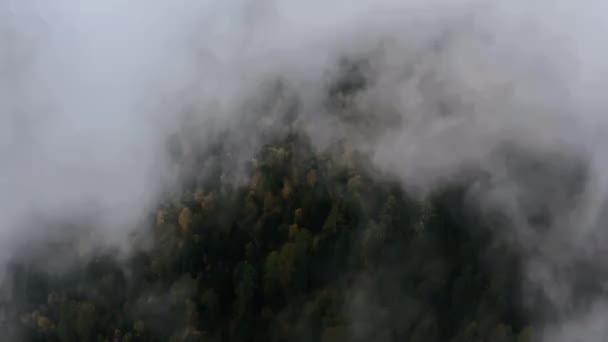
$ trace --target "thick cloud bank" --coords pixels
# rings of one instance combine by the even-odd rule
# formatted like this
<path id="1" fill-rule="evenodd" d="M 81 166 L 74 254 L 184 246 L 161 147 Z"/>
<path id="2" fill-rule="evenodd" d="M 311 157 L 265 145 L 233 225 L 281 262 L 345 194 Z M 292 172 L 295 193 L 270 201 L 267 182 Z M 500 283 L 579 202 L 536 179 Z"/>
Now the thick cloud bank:
<path id="1" fill-rule="evenodd" d="M 167 140 L 186 126 L 198 128 L 183 131 L 204 142 L 219 129 L 235 129 L 241 137 L 243 160 L 262 138 L 254 128 L 241 124 L 252 114 L 248 104 L 279 79 L 299 103 L 297 122 L 321 145 L 337 137 L 347 137 L 372 154 L 376 165 L 402 178 L 405 186 L 425 191 L 458 178 L 465 169 L 475 168 L 489 175 L 472 190 L 487 208 L 501 208 L 509 217 L 508 231 L 500 233 L 529 260 L 526 286 L 543 297 L 543 310 L 559 328 L 548 326 L 547 341 L 601 341 L 608 332 L 603 322 L 608 317 L 602 285 L 589 293 L 579 282 L 598 284 L 608 273 L 604 260 L 606 239 L 604 211 L 608 189 L 606 144 L 608 60 L 604 1 L 474 1 L 456 0 L 218 1 L 202 0 L 70 1 L 0 0 L 0 261 L 9 256 L 20 243 L 31 238 L 52 238 L 62 231 L 40 230 L 40 222 L 79 218 L 95 219 L 90 236 L 104 244 L 122 244 L 176 174 L 165 148 Z M 326 105 L 323 96 L 338 72 L 338 61 L 345 58 L 364 61 L 365 88 L 349 99 L 348 110 L 360 116 L 369 126 L 345 123 L 338 109 Z M 511 155 L 523 154 L 531 162 L 512 162 Z"/>

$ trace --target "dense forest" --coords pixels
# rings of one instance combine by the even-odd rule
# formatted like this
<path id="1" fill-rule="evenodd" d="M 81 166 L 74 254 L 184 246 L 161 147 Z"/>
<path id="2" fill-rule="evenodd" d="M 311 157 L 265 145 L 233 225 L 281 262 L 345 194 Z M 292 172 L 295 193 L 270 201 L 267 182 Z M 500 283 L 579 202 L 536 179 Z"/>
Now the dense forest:
<path id="1" fill-rule="evenodd" d="M 191 184 L 160 206 L 147 231 L 154 241 L 151 247 L 136 252 L 126 260 L 117 261 L 109 252 L 63 274 L 50 274 L 31 263 L 16 260 L 10 267 L 12 299 L 2 314 L 5 336 L 14 336 L 23 341 L 426 341 L 529 341 L 533 333 L 523 309 L 516 304 L 518 260 L 496 246 L 482 220 L 464 206 L 464 187 L 455 184 L 421 199 L 407 195 L 399 184 L 375 172 L 363 156 L 343 142 L 322 153 L 315 151 L 305 137 L 295 132 L 266 145 L 249 165 L 247 182 L 227 181 L 220 171 L 205 178 L 206 182 Z"/>
<path id="2" fill-rule="evenodd" d="M 218 135 L 216 143 L 173 144 L 171 152 L 182 171 L 180 190 L 168 193 L 153 212 L 128 256 L 119 258 L 113 249 L 96 252 L 94 258 L 79 259 L 75 251 L 78 241 L 33 242 L 26 257 L 16 257 L 9 265 L 0 303 L 0 328 L 5 339 L 19 341 L 125 341 L 327 342 L 350 341 L 475 342 L 522 342 L 534 340 L 532 313 L 520 303 L 521 261 L 492 234 L 492 221 L 466 202 L 468 182 L 460 180 L 423 195 L 407 191 L 395 178 L 376 169 L 367 155 L 342 138 L 319 150 L 306 133 L 292 125 L 297 102 L 285 101 L 274 118 L 274 137 L 265 142 L 244 167 L 236 167 L 230 160 L 244 142 L 231 146 L 229 137 Z M 367 118 L 349 107 L 349 99 L 366 84 L 358 68 L 343 63 L 344 76 L 328 89 L 330 110 L 344 123 L 353 125 Z M 49 259 L 67 256 L 77 260 L 58 272 L 47 267 Z M 256 117 L 242 125 L 243 131 L 261 120 Z M 290 97 L 278 87 L 270 89 L 284 99 Z M 375 120 L 375 125 L 392 124 L 390 120 Z M 364 130 L 370 134 L 370 122 L 363 122 Z M 258 111 L 273 112 L 262 104 Z"/>

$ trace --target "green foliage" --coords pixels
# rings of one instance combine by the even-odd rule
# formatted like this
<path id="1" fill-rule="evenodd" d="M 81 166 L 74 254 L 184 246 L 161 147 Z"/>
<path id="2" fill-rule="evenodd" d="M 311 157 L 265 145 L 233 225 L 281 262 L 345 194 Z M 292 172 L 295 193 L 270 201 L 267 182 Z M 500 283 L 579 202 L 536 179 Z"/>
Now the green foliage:
<path id="1" fill-rule="evenodd" d="M 499 268 L 489 268 L 482 261 L 489 239 L 483 224 L 468 216 L 462 204 L 463 191 L 457 187 L 440 191 L 422 202 L 414 201 L 395 184 L 371 176 L 364 159 L 347 148 L 337 148 L 339 156 L 315 153 L 304 139 L 294 134 L 285 140 L 265 147 L 250 172 L 250 181 L 235 188 L 218 178 L 205 181 L 159 209 L 150 233 L 154 241 L 152 248 L 139 252 L 120 264 L 111 257 L 91 263 L 66 275 L 53 276 L 25 268 L 14 268 L 16 294 L 23 302 L 10 316 L 32 341 L 306 341 L 314 342 L 347 341 L 530 341 L 533 335 L 513 299 L 517 287 L 511 275 L 517 271 L 517 262 L 504 255 Z M 338 91 L 349 92 L 362 85 L 346 83 Z"/>
<path id="2" fill-rule="evenodd" d="M 97 319 L 98 319 L 95 306 L 89 303 L 83 303 L 71 301 L 67 301 L 62 304 L 60 308 L 59 320 L 57 328 L 57 332 L 61 341 L 88 341 L 92 339 L 96 332 L 95 327 Z"/>

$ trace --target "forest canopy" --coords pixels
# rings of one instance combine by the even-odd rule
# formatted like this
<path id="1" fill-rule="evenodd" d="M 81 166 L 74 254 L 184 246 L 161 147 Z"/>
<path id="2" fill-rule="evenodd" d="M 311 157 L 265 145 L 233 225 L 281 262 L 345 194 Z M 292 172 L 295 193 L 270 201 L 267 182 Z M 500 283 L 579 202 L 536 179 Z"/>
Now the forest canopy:
<path id="1" fill-rule="evenodd" d="M 247 182 L 235 183 L 221 169 L 211 173 L 202 183 L 190 182 L 159 206 L 146 231 L 154 243 L 133 253 L 127 260 L 117 260 L 109 251 L 67 272 L 54 274 L 37 266 L 35 260 L 14 260 L 10 268 L 12 301 L 4 307 L 2 325 L 5 335 L 24 341 L 226 341 L 234 342 L 279 341 L 454 341 L 530 341 L 533 332 L 524 310 L 517 301 L 519 260 L 495 244 L 483 220 L 465 205 L 466 186 L 453 184 L 422 198 L 407 194 L 400 184 L 378 174 L 364 156 L 345 143 L 338 143 L 324 151 L 316 151 L 304 135 L 293 132 L 264 146 L 247 169 Z"/>

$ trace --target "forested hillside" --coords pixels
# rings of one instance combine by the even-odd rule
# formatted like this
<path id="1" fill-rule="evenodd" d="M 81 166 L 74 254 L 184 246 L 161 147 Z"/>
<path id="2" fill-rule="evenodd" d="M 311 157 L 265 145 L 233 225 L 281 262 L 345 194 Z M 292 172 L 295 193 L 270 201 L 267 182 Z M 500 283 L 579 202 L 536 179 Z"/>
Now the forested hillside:
<path id="1" fill-rule="evenodd" d="M 327 1 L 236 0 L 44 1 L 0 0 L 0 342 L 608 342 L 608 153 L 608 65 L 606 1 L 361 0 Z"/>
<path id="2" fill-rule="evenodd" d="M 529 341 L 533 333 L 517 300 L 518 261 L 496 246 L 482 222 L 465 205 L 463 188 L 454 184 L 423 199 L 407 195 L 400 185 L 377 173 L 359 153 L 343 142 L 323 152 L 316 152 L 302 135 L 295 132 L 263 147 L 247 170 L 246 182 L 227 181 L 221 172 L 211 173 L 204 182 L 190 183 L 179 195 L 160 206 L 146 233 L 154 238 L 152 245 L 119 262 L 110 252 L 64 274 L 50 274 L 29 261 L 16 260 L 11 267 L 13 301 L 4 313 L 4 334 L 25 341 L 320 341 L 454 341 Z"/>

